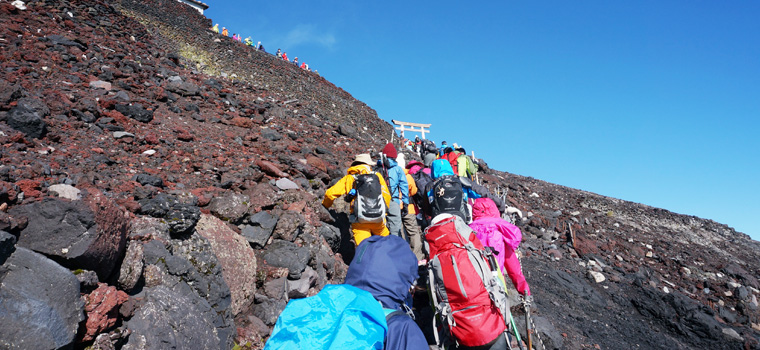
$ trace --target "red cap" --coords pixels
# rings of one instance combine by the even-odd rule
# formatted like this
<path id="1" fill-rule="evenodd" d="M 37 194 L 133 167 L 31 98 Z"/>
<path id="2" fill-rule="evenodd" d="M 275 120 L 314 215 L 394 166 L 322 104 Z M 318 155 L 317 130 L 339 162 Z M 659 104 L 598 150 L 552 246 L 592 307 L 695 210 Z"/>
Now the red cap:
<path id="1" fill-rule="evenodd" d="M 386 146 L 382 149 L 382 153 L 384 153 L 387 157 L 396 159 L 397 155 L 397 151 L 395 147 L 392 143 L 389 143 L 385 145 Z"/>

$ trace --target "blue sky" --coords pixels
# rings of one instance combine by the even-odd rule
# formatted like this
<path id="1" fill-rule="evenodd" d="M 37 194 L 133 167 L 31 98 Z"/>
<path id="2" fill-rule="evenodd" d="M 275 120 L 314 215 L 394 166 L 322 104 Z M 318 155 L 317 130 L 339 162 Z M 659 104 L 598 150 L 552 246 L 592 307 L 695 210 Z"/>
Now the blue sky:
<path id="1" fill-rule="evenodd" d="M 432 124 L 430 139 L 459 143 L 496 169 L 720 222 L 760 240 L 760 39 L 760 1 L 523 1 L 490 1 L 473 4 L 459 1 L 385 1 L 381 2 L 307 1 L 244 2 L 205 0 L 210 6 L 205 15 L 231 31 L 261 42 L 270 53 L 281 48 L 376 110 L 381 118 Z"/>

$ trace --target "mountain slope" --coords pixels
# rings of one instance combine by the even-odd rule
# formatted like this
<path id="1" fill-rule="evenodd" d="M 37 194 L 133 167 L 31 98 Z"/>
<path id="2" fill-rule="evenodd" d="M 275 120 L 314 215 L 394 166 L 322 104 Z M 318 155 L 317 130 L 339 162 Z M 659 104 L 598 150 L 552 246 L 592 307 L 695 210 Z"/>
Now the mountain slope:
<path id="1" fill-rule="evenodd" d="M 326 186 L 341 176 L 355 154 L 381 149 L 394 129 L 369 107 L 323 78 L 207 31 L 211 21 L 176 1 L 125 0 L 114 4 L 96 0 L 30 2 L 26 11 L 0 1 L 0 144 L 2 148 L 0 175 L 0 247 L 0 295 L 35 278 L 13 268 L 30 259 L 65 267 L 58 278 L 63 282 L 76 275 L 80 292 L 69 292 L 72 301 L 83 295 L 86 305 L 68 304 L 68 326 L 79 333 L 50 340 L 59 348 L 111 344 L 119 348 L 161 348 L 158 344 L 231 348 L 235 342 L 260 348 L 287 299 L 312 295 L 327 283 L 340 283 L 352 254 L 344 203 L 337 201 L 333 213 L 319 205 Z M 535 325 L 548 348 L 661 349 L 758 348 L 759 243 L 719 223 L 484 168 L 482 182 L 523 214 L 513 217 L 525 234 L 522 263 L 535 297 Z M 30 334 L 19 324 L 0 322 L 0 344 L 18 344 L 21 338 L 46 348 L 41 329 Z M 0 305 L 22 305 L 25 299 L 17 297 L 0 300 Z M 62 310 L 54 299 L 42 301 L 45 310 Z M 513 308 L 516 318 L 522 323 L 521 310 Z M 81 190 L 79 197 L 63 191 Z"/>

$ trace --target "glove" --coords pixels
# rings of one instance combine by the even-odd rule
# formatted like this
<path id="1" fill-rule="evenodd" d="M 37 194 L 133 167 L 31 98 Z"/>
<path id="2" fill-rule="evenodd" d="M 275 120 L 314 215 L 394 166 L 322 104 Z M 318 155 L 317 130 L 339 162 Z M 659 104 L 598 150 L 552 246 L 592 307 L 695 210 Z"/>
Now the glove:
<path id="1" fill-rule="evenodd" d="M 404 217 L 408 215 L 408 207 L 402 203 L 401 212 L 401 216 Z"/>

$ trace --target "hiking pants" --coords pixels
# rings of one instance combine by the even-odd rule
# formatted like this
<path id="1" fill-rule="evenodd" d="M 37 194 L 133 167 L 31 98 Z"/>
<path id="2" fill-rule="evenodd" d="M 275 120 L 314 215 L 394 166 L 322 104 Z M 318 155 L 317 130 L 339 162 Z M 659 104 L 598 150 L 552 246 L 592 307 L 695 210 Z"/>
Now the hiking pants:
<path id="1" fill-rule="evenodd" d="M 403 225 L 406 230 L 409 243 L 411 248 L 413 252 L 416 256 L 418 260 L 423 260 L 425 257 L 422 250 L 422 245 L 421 230 L 418 224 L 416 219 L 416 215 L 410 213 L 403 217 Z"/>
<path id="2" fill-rule="evenodd" d="M 352 223 L 351 226 L 355 243 L 357 247 L 361 242 L 363 240 L 373 235 L 386 236 L 390 233 L 384 223 Z"/>
<path id="3" fill-rule="evenodd" d="M 403 228 L 401 215 L 401 211 L 399 202 L 392 201 L 389 206 L 388 211 L 386 218 L 387 227 L 390 234 L 405 238 L 403 234 Z"/>

